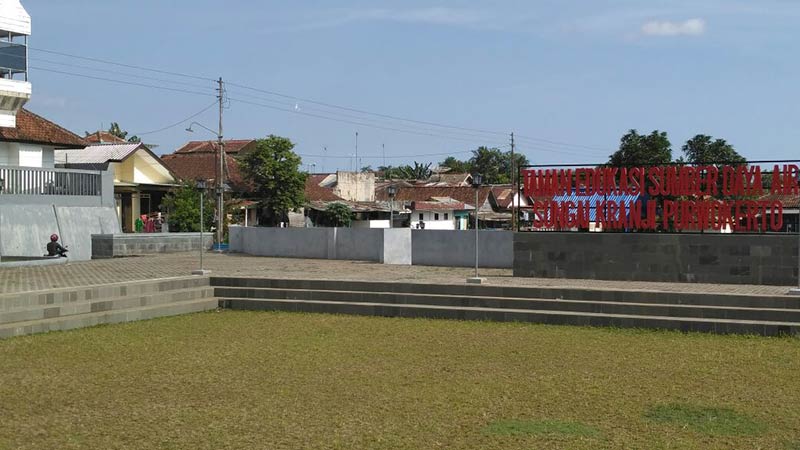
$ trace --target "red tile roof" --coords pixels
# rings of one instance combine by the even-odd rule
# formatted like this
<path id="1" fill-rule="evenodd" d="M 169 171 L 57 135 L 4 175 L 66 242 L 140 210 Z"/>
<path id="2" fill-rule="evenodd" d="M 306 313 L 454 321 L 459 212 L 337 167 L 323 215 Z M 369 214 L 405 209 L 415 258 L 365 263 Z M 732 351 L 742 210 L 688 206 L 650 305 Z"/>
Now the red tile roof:
<path id="1" fill-rule="evenodd" d="M 191 181 L 202 180 L 215 182 L 216 180 L 219 164 L 219 160 L 216 154 L 212 153 L 190 153 L 186 154 L 173 154 L 160 156 L 165 165 L 171 169 L 176 176 L 185 181 Z M 226 181 L 234 190 L 249 190 L 244 180 L 240 171 L 238 161 L 228 154 L 225 158 Z"/>
<path id="2" fill-rule="evenodd" d="M 467 209 L 466 205 L 461 202 L 434 202 L 436 201 L 428 202 L 412 202 L 412 210 L 421 211 L 438 211 L 459 210 L 463 210 Z"/>
<path id="3" fill-rule="evenodd" d="M 50 145 L 60 148 L 84 148 L 87 142 L 79 136 L 46 119 L 23 108 L 18 111 L 16 119 L 16 127 L 12 128 L 0 127 L 0 141 L 7 141 L 31 143 Z"/>
<path id="4" fill-rule="evenodd" d="M 513 194 L 513 190 L 511 186 L 493 186 L 491 189 L 493 196 L 498 207 L 502 209 L 509 209 L 512 204 L 514 196 Z"/>
<path id="5" fill-rule="evenodd" d="M 112 134 L 106 131 L 97 131 L 90 134 L 83 139 L 90 143 L 127 143 L 128 141 Z"/>
<path id="6" fill-rule="evenodd" d="M 305 197 L 307 202 L 319 202 L 342 201 L 343 199 L 333 193 L 332 187 L 324 187 L 319 185 L 331 175 L 327 174 L 314 174 L 307 177 L 305 187 Z"/>
<path id="7" fill-rule="evenodd" d="M 784 208 L 796 208 L 800 207 L 800 195 L 792 194 L 768 194 L 763 196 L 758 199 L 760 201 L 767 201 L 772 202 L 776 201 L 781 202 Z"/>
<path id="8" fill-rule="evenodd" d="M 183 145 L 182 147 L 175 151 L 176 154 L 195 153 L 212 153 L 216 152 L 216 142 L 208 140 L 206 141 L 191 141 Z M 251 139 L 247 140 L 223 140 L 226 154 L 238 154 L 244 151 L 251 150 L 255 145 L 256 140 Z"/>
<path id="9" fill-rule="evenodd" d="M 435 197 L 450 198 L 456 201 L 470 205 L 475 204 L 475 188 L 471 187 L 450 187 L 398 186 L 395 201 L 408 201 L 423 202 L 428 201 Z M 478 201 L 479 205 L 484 205 L 488 198 L 491 188 L 487 186 L 479 188 L 479 197 Z M 376 201 L 388 201 L 389 198 L 384 185 L 381 189 L 376 189 Z"/>

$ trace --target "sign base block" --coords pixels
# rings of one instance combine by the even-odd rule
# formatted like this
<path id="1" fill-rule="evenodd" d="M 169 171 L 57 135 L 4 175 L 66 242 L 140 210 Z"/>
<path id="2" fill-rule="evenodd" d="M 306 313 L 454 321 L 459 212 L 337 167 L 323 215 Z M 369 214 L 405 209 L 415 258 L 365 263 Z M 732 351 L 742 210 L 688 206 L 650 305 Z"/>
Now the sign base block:
<path id="1" fill-rule="evenodd" d="M 796 288 L 793 288 L 789 290 L 788 295 L 800 296 L 800 287 Z"/>
<path id="2" fill-rule="evenodd" d="M 471 278 L 467 278 L 466 282 L 469 284 L 482 284 L 485 280 L 484 278 L 476 277 L 469 277 Z"/>
<path id="3" fill-rule="evenodd" d="M 191 273 L 192 275 L 203 276 L 209 275 L 211 272 L 210 270 L 200 269 L 196 269 L 198 270 L 193 270 Z"/>

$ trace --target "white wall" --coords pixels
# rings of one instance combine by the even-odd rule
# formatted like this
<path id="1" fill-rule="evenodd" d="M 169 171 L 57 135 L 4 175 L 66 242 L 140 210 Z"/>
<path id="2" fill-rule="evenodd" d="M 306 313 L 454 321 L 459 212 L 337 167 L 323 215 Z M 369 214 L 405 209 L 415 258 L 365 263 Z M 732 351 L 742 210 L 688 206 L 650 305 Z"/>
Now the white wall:
<path id="1" fill-rule="evenodd" d="M 54 168 L 54 151 L 53 147 L 42 146 L 29 144 L 23 144 L 11 142 L 2 142 L 0 145 L 0 165 L 29 167 L 46 168 Z"/>
<path id="2" fill-rule="evenodd" d="M 410 225 L 412 229 L 416 229 L 421 215 L 422 215 L 426 230 L 455 230 L 455 218 L 453 210 L 445 210 L 443 211 L 413 211 L 411 214 L 411 220 Z M 438 214 L 438 220 L 435 218 Z M 444 218 L 446 214 L 447 219 Z"/>
<path id="3" fill-rule="evenodd" d="M 356 220 L 351 223 L 351 228 L 373 228 L 377 229 L 384 228 L 390 228 L 389 224 L 389 220 Z"/>

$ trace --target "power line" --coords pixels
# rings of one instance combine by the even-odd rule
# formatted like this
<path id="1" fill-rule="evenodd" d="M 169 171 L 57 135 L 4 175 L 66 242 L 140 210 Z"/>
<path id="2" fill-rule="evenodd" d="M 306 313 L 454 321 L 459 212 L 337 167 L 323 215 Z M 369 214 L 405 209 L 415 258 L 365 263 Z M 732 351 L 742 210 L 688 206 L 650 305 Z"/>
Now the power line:
<path id="1" fill-rule="evenodd" d="M 173 124 L 156 130 L 140 133 L 134 133 L 134 135 L 140 136 L 158 133 L 166 130 L 180 125 L 198 116 L 207 111 L 219 103 L 215 101 L 200 111 L 180 121 Z"/>
<path id="2" fill-rule="evenodd" d="M 508 133 L 502 132 L 494 131 L 440 124 L 435 122 L 424 121 L 405 118 L 401 117 L 362 110 L 304 98 L 300 97 L 276 92 L 252 87 L 236 83 L 229 83 L 230 85 L 254 91 L 305 102 L 333 108 L 396 120 L 445 128 L 482 133 L 486 134 L 503 135 Z"/>
<path id="3" fill-rule="evenodd" d="M 467 127 L 463 127 L 390 115 L 319 101 L 236 83 L 228 83 L 228 85 L 270 95 L 313 104 L 325 107 L 378 117 L 386 119 L 453 130 L 448 133 L 454 134 L 467 135 L 463 132 L 502 136 L 506 136 L 506 132 Z M 199 80 L 217 82 L 213 78 L 117 62 L 97 58 L 87 57 L 50 50 L 28 47 L 32 50 L 71 58 L 75 58 L 93 62 Z M 400 132 L 438 137 L 443 137 L 442 132 L 449 132 L 442 130 L 423 129 L 434 133 L 423 133 L 416 131 L 403 130 L 381 125 L 369 125 L 338 119 L 297 111 L 291 111 L 252 102 L 248 102 L 254 105 L 326 119 Z M 181 89 L 164 87 L 67 72 L 51 69 L 30 67 L 34 69 L 99 80 L 165 90 L 203 95 L 209 94 Z M 516 135 L 520 140 L 538 145 L 547 144 L 561 147 L 576 148 L 598 151 L 613 151 L 604 148 L 551 140 L 532 136 Z M 77 65 L 39 59 L 45 62 L 90 70 L 94 70 L 112 73 L 124 76 L 137 76 L 129 74 Z M 140 76 L 140 78 L 148 78 L 158 81 L 188 85 L 192 87 L 201 88 L 196 85 L 151 77 Z M 363 121 L 367 118 L 321 110 L 320 112 L 340 115 Z M 487 137 L 473 134 L 471 136 L 482 140 Z M 447 137 L 451 139 L 474 142 L 463 138 Z M 274 100 L 259 98 L 260 100 L 282 104 Z M 546 151 L 561 152 L 562 150 L 549 149 Z"/>
<path id="4" fill-rule="evenodd" d="M 27 47 L 32 50 L 71 58 L 75 58 L 94 62 L 113 65 L 135 69 L 148 71 L 170 75 L 201 80 L 216 82 L 216 80 L 212 78 L 164 70 L 116 62 L 97 58 L 87 57 L 39 48 Z"/>
<path id="5" fill-rule="evenodd" d="M 473 152 L 471 151 L 460 151 L 458 152 L 450 152 L 434 153 L 410 155 L 392 156 L 387 156 L 386 159 L 394 159 L 417 158 L 436 156 L 449 156 L 461 154 L 468 154 Z M 354 156 L 336 156 L 312 154 L 297 153 L 299 156 L 313 158 L 323 158 L 346 159 L 352 159 Z M 383 158 L 383 156 L 368 156 L 364 157 L 360 157 L 360 159 L 379 160 Z"/>
<path id="6" fill-rule="evenodd" d="M 29 66 L 30 69 L 38 70 L 55 73 L 91 79 L 116 83 L 136 86 L 179 92 L 205 96 L 215 96 L 214 94 L 188 90 L 184 89 L 153 85 L 107 78 L 69 72 L 52 69 L 37 67 L 33 66 Z"/>
<path id="7" fill-rule="evenodd" d="M 100 72 L 114 74 L 129 77 L 134 77 L 140 79 L 145 79 L 187 86 L 200 89 L 208 88 L 206 86 L 202 86 L 198 84 L 172 80 L 138 74 L 134 74 L 111 70 L 87 66 L 56 61 L 35 57 L 31 57 L 30 60 L 68 67 L 83 69 Z"/>
<path id="8" fill-rule="evenodd" d="M 411 130 L 389 127 L 345 119 L 340 119 L 319 114 L 315 114 L 297 110 L 290 110 L 247 100 L 229 97 L 230 100 L 238 102 L 271 109 L 286 112 L 322 119 L 379 129 L 404 133 L 434 137 L 446 139 L 463 141 L 472 143 L 476 143 L 474 139 L 468 139 L 464 138 Z"/>

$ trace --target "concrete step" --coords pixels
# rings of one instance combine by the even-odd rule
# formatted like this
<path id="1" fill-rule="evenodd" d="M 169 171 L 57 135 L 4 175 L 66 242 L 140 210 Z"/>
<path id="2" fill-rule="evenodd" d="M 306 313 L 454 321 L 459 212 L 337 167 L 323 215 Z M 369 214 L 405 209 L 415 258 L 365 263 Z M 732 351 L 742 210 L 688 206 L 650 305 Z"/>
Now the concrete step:
<path id="1" fill-rule="evenodd" d="M 648 303 L 664 305 L 695 305 L 746 308 L 800 309 L 800 297 L 784 295 L 780 296 L 713 293 L 700 293 L 648 291 L 641 290 L 543 287 L 534 287 L 452 284 L 432 284 L 397 282 L 380 282 L 337 280 L 310 280 L 233 277 L 211 277 L 211 285 L 219 288 L 226 287 L 310 290 L 320 291 L 325 290 L 361 292 L 383 292 L 461 296 L 502 297 L 540 299 L 560 299 L 630 303 Z"/>
<path id="2" fill-rule="evenodd" d="M 8 311 L 0 311 L 0 324 L 38 320 L 104 311 L 128 309 L 132 308 L 182 302 L 193 300 L 214 298 L 214 288 L 207 286 L 201 286 L 184 289 L 160 291 L 156 293 L 143 295 L 130 295 L 113 298 L 99 298 L 88 300 L 54 304 L 39 305 L 13 309 Z"/>
<path id="3" fill-rule="evenodd" d="M 48 290 L 6 294 L 0 295 L 0 313 L 13 310 L 41 306 L 62 305 L 77 302 L 101 299 L 102 300 L 131 296 L 155 294 L 160 292 L 209 286 L 210 282 L 208 277 L 195 277 L 187 277 L 171 278 L 124 283 L 118 283 L 79 287 L 63 288 Z"/>
<path id="4" fill-rule="evenodd" d="M 650 328 L 682 331 L 687 332 L 709 332 L 729 334 L 755 334 L 769 336 L 800 334 L 800 324 L 791 322 L 781 322 L 654 316 L 522 309 L 448 306 L 430 305 L 332 301 L 314 300 L 224 298 L 220 300 L 220 306 L 233 309 L 248 310 L 281 311 L 362 315 L 393 317 L 422 318 L 527 322 L 558 325 L 605 326 L 625 328 Z"/>
<path id="5" fill-rule="evenodd" d="M 378 292 L 294 289 L 217 287 L 214 294 L 221 299 L 235 298 L 319 301 L 359 303 L 400 304 L 430 305 L 445 307 L 471 307 L 501 309 L 547 310 L 551 311 L 580 312 L 649 316 L 700 318 L 710 318 L 800 323 L 800 309 L 762 308 L 745 308 L 698 305 L 644 303 L 558 299 L 541 299 L 505 297 Z"/>
<path id="6" fill-rule="evenodd" d="M 141 307 L 97 312 L 6 324 L 0 325 L 0 338 L 4 338 L 53 331 L 59 331 L 105 324 L 118 323 L 191 313 L 216 309 L 218 304 L 217 300 L 213 298 L 204 298 L 174 303 L 162 304 Z"/>

